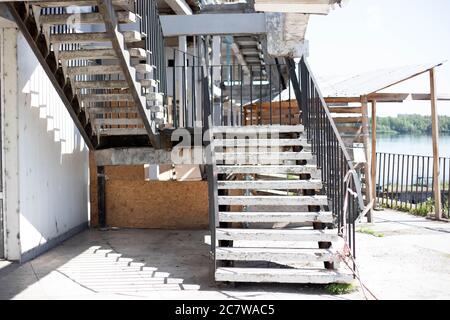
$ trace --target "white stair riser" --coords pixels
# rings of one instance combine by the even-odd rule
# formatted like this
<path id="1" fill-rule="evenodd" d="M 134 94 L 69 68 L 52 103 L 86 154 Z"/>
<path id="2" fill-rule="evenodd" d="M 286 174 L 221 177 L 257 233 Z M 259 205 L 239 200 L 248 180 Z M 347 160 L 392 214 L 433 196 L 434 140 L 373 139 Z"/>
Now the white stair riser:
<path id="1" fill-rule="evenodd" d="M 320 230 L 299 230 L 255 229 L 216 229 L 216 238 L 219 240 L 234 240 L 263 241 L 315 241 L 332 242 L 338 240 L 337 232 L 333 233 Z"/>
<path id="2" fill-rule="evenodd" d="M 219 222 L 257 222 L 264 223 L 262 222 L 273 223 L 283 222 L 290 223 L 295 223 L 318 222 L 329 223 L 333 222 L 333 218 L 331 213 L 325 212 L 321 212 L 317 213 L 311 212 L 298 213 L 294 212 L 219 212 Z"/>
<path id="3" fill-rule="evenodd" d="M 277 206 L 309 206 L 307 205 L 316 206 L 323 206 L 328 205 L 328 201 L 326 197 L 310 196 L 219 196 L 218 201 L 218 205 L 254 205 Z"/>

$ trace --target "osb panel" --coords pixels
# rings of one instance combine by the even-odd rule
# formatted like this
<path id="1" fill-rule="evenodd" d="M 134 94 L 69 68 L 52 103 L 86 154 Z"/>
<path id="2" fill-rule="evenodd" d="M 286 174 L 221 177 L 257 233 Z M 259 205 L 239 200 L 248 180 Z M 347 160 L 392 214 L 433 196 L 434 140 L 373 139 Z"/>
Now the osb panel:
<path id="1" fill-rule="evenodd" d="M 107 224 L 112 227 L 131 228 L 188 229 L 203 229 L 208 227 L 208 190 L 206 181 L 185 182 L 169 181 L 141 181 L 119 180 L 108 180 L 106 184 L 106 206 Z"/>
<path id="2" fill-rule="evenodd" d="M 144 165 L 130 165 L 128 166 L 105 166 L 105 172 L 108 180 L 145 180 L 145 170 Z"/>

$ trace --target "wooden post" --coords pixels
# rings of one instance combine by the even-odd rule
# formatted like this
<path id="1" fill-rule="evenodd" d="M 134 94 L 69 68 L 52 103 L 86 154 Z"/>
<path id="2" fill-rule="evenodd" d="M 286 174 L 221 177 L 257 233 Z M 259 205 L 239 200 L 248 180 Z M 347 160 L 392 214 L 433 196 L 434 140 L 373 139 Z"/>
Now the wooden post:
<path id="1" fill-rule="evenodd" d="M 430 79 L 430 93 L 431 107 L 432 129 L 432 136 L 433 158 L 433 182 L 434 194 L 435 214 L 435 218 L 439 220 L 442 218 L 441 202 L 440 183 L 439 176 L 440 178 L 439 169 L 439 147 L 438 149 L 439 133 L 438 135 L 439 127 L 437 109 L 436 82 L 435 76 L 435 72 L 434 68 L 429 71 Z"/>
<path id="2" fill-rule="evenodd" d="M 372 199 L 374 199 L 374 203 L 373 207 L 375 208 L 377 204 L 376 189 L 376 123 L 377 125 L 376 116 L 376 100 L 372 100 L 372 108 L 371 112 L 372 120 L 372 124 L 371 145 L 371 172 L 372 194 Z M 370 218 L 372 218 L 371 214 L 370 213 Z"/>
<path id="3" fill-rule="evenodd" d="M 369 145 L 368 147 L 369 141 L 368 136 L 369 132 L 368 113 L 368 103 L 367 96 L 362 96 L 361 99 L 362 121 L 362 127 L 363 141 L 365 153 L 366 162 L 364 165 L 365 187 L 366 204 L 369 204 L 372 200 L 372 192 L 371 173 L 369 169 L 370 164 L 369 149 Z M 373 210 L 371 209 L 367 214 L 367 221 L 372 223 L 372 218 Z"/>

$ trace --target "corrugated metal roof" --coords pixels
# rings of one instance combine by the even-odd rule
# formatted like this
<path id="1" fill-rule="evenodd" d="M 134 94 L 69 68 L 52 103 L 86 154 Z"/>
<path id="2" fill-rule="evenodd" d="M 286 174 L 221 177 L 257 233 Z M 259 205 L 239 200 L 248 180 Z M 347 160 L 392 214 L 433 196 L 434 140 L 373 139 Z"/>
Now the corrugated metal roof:
<path id="1" fill-rule="evenodd" d="M 444 63 L 445 61 L 444 61 L 416 65 L 412 65 L 400 67 L 386 68 L 367 72 L 347 77 L 335 77 L 319 78 L 318 80 L 320 89 L 324 97 L 357 97 L 370 94 L 381 90 L 418 75 Z"/>

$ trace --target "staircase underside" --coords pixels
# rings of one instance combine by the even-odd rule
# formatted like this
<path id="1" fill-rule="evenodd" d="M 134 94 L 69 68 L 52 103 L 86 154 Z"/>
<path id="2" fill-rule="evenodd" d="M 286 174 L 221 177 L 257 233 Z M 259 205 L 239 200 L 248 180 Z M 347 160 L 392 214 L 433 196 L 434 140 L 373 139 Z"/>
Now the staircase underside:
<path id="1" fill-rule="evenodd" d="M 126 147 L 153 146 L 157 148 L 168 143 L 168 134 L 159 135 L 158 125 L 164 122 L 164 97 L 158 90 L 158 83 L 153 77 L 155 67 L 148 63 L 151 53 L 145 47 L 145 34 L 140 31 L 139 17 L 134 13 L 134 1 L 123 0 L 103 1 L 89 1 L 46 1 L 10 2 L 8 6 L 19 27 L 57 91 L 85 141 L 91 149 L 98 149 L 116 147 Z"/>

